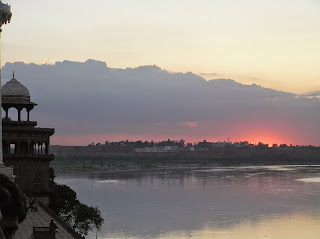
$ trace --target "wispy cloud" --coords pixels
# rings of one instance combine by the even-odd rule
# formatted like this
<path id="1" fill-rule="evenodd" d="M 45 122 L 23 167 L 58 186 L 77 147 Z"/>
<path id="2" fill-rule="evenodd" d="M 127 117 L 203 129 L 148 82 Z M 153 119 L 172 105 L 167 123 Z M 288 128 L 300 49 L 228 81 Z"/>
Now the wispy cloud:
<path id="1" fill-rule="evenodd" d="M 197 128 L 199 124 L 199 122 L 195 121 L 192 122 L 188 121 L 186 122 L 180 122 L 179 125 L 181 126 L 185 126 L 193 128 Z"/>
<path id="2" fill-rule="evenodd" d="M 216 76 L 220 74 L 216 73 L 199 73 L 199 75 L 206 76 Z"/>

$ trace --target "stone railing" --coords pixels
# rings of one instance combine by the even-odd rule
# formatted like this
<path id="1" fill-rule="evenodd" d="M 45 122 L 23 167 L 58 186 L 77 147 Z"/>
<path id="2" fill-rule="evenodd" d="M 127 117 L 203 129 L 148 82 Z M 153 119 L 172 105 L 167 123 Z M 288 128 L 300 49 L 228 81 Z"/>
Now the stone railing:
<path id="1" fill-rule="evenodd" d="M 7 159 L 16 159 L 20 158 L 29 159 L 40 159 L 38 160 L 45 159 L 52 160 L 54 159 L 54 155 L 52 154 L 9 154 L 5 153 L 4 156 Z"/>
<path id="2" fill-rule="evenodd" d="M 55 236 L 55 230 L 53 230 L 49 227 L 37 227 L 33 226 L 33 238 L 38 239 L 53 239 L 57 238 Z"/>
<path id="3" fill-rule="evenodd" d="M 3 125 L 5 125 L 11 127 L 35 127 L 37 125 L 37 121 L 13 121 L 8 118 L 4 118 L 2 119 Z"/>

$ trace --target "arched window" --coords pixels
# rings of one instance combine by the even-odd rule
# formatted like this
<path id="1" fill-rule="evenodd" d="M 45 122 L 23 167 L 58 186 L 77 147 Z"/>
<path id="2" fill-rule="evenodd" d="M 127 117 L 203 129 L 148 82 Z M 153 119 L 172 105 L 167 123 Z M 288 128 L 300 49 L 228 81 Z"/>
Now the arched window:
<path id="1" fill-rule="evenodd" d="M 26 141 L 22 141 L 20 144 L 20 154 L 28 154 L 28 143 Z"/>
<path id="2" fill-rule="evenodd" d="M 35 154 L 35 144 L 32 140 L 32 142 L 30 142 L 29 147 L 29 154 Z"/>
<path id="3" fill-rule="evenodd" d="M 8 109 L 8 118 L 9 118 L 13 121 L 18 121 L 18 110 L 16 108 L 12 107 Z"/>
<path id="4" fill-rule="evenodd" d="M 10 149 L 9 154 L 18 154 L 18 151 L 17 142 L 10 142 L 10 144 L 9 151 Z"/>
<path id="5" fill-rule="evenodd" d="M 27 121 L 28 119 L 28 113 L 26 109 L 24 107 L 21 111 L 21 121 Z"/>

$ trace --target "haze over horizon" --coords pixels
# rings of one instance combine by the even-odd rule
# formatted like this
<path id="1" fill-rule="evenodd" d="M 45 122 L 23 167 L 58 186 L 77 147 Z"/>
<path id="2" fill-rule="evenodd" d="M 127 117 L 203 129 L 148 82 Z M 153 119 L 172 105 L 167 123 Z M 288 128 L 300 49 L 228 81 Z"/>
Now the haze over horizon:
<path id="1" fill-rule="evenodd" d="M 31 113 L 31 120 L 38 121 L 39 126 L 56 128 L 56 132 L 52 139 L 51 144 L 68 145 L 86 145 L 92 142 L 101 142 L 119 140 L 149 140 L 184 139 L 188 142 L 206 141 L 223 141 L 229 139 L 234 142 L 247 140 L 253 143 L 263 142 L 267 143 L 309 145 L 319 146 L 320 91 L 309 92 L 308 94 L 296 94 L 265 88 L 256 84 L 246 85 L 230 79 L 217 79 L 208 81 L 201 77 L 190 72 L 186 73 L 172 73 L 155 66 L 143 66 L 135 68 L 117 69 L 110 67 L 104 62 L 92 60 L 81 62 L 64 61 L 53 64 L 26 64 L 22 62 L 6 63 L 2 70 L 3 84 L 12 78 L 12 73 L 14 69 L 16 78 L 29 89 L 32 101 L 39 104 Z M 12 108 L 8 113 L 14 117 L 16 111 Z M 26 117 L 25 111 L 22 118 Z"/>

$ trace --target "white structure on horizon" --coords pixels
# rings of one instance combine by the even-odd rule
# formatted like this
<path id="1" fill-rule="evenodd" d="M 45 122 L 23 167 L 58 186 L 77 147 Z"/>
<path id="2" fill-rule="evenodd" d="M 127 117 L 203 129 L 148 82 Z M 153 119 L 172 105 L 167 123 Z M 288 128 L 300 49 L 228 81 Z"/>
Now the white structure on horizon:
<path id="1" fill-rule="evenodd" d="M 1 35 L 2 29 L 1 29 L 3 24 L 6 24 L 10 22 L 12 15 L 11 11 L 11 7 L 7 4 L 4 3 L 0 0 L 0 87 L 1 85 Z M 3 161 L 2 141 L 2 112 L 0 109 L 0 173 L 7 175 L 9 178 L 14 179 L 13 172 L 13 168 L 7 167 L 4 166 Z M 1 105 L 1 90 L 0 92 L 0 107 Z"/>
<path id="2" fill-rule="evenodd" d="M 163 153 L 166 152 L 175 152 L 179 150 L 178 146 L 163 146 L 165 147 L 157 146 L 153 146 L 155 147 L 151 147 L 139 148 L 135 149 L 135 152 L 152 153 L 161 152 Z"/>

